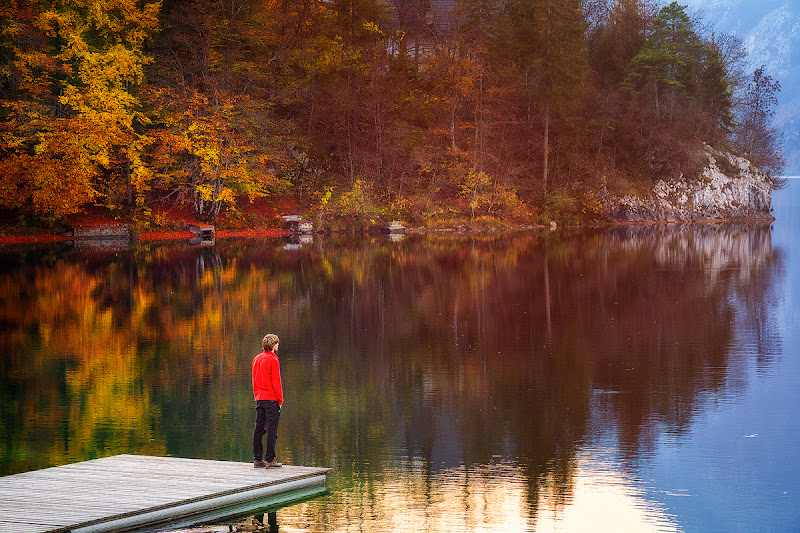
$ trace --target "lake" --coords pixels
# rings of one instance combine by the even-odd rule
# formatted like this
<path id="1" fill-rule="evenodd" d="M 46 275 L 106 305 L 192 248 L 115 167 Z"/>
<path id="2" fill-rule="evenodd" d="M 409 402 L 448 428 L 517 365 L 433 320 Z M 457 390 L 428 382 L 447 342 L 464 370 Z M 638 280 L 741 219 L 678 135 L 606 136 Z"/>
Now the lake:
<path id="1" fill-rule="evenodd" d="M 800 178 L 773 194 L 776 222 L 545 230 L 482 235 L 414 234 L 402 238 L 321 236 L 304 245 L 287 239 L 225 239 L 212 246 L 139 242 L 129 248 L 83 248 L 61 244 L 0 246 L 0 475 L 122 453 L 250 461 L 254 412 L 249 367 L 266 332 L 278 333 L 285 398 L 276 450 L 283 463 L 332 467 L 328 495 L 277 511 L 281 531 L 440 531 L 800 531 L 800 420 Z"/>

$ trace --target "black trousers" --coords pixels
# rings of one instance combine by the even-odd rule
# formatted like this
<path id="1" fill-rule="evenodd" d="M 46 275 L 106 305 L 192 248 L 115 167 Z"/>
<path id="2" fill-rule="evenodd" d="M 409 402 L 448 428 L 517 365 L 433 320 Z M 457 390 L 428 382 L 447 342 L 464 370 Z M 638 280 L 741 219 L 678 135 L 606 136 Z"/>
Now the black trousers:
<path id="1" fill-rule="evenodd" d="M 263 459 L 268 462 L 274 460 L 276 456 L 275 451 L 275 445 L 277 438 L 277 432 L 280 415 L 280 407 L 277 401 L 265 400 L 258 400 L 256 403 L 256 419 L 253 440 L 253 456 L 254 460 Z M 262 437 L 266 433 L 267 437 L 267 446 L 265 455 L 262 443 Z"/>

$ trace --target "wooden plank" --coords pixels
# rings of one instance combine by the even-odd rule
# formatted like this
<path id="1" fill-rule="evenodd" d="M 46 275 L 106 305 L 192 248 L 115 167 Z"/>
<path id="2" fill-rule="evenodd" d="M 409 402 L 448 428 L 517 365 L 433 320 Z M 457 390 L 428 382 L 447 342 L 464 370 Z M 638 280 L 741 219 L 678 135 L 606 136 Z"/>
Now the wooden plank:
<path id="1" fill-rule="evenodd" d="M 95 487 L 103 490 L 128 493 L 148 489 L 155 483 L 166 483 L 169 487 L 183 491 L 197 489 L 207 493 L 207 487 L 219 490 L 235 489 L 243 484 L 252 485 L 268 483 L 284 479 L 286 474 L 297 476 L 315 472 L 307 470 L 289 467 L 281 473 L 277 473 L 278 469 L 256 470 L 248 463 L 238 463 L 251 470 L 231 471 L 220 470 L 209 473 L 178 473 L 162 468 L 155 472 L 116 472 L 112 470 L 104 475 L 99 475 L 94 472 L 69 472 L 70 476 L 65 478 L 66 471 L 53 472 L 48 469 L 39 471 L 35 479 L 39 484 L 46 484 L 46 490 L 50 491 L 56 487 L 62 490 L 69 490 L 74 487 Z M 30 478 L 6 479 L 4 486 L 10 489 L 36 489 Z"/>
<path id="2" fill-rule="evenodd" d="M 128 225 L 124 224 L 98 224 L 100 225 L 78 226 L 73 227 L 73 235 L 75 239 L 126 239 L 130 237 L 130 230 Z"/>
<path id="3" fill-rule="evenodd" d="M 8 531 L 4 524 L 9 524 L 8 527 L 17 526 L 30 526 L 50 529 L 59 527 L 58 524 L 51 521 L 39 520 L 38 517 L 31 517 L 30 515 L 22 519 L 15 519 L 11 517 L 4 517 L 0 519 L 0 531 Z"/>
<path id="4" fill-rule="evenodd" d="M 138 528 L 178 520 L 183 524 L 195 523 L 200 516 L 223 517 L 225 513 L 238 512 L 260 506 L 278 506 L 327 491 L 326 476 L 329 469 L 288 465 L 281 468 L 254 469 L 251 463 L 244 463 L 180 458 L 121 455 L 8 476 L 0 479 L 0 531 L 23 531 L 30 533 L 65 531 L 92 533 Z"/>
<path id="5" fill-rule="evenodd" d="M 201 233 L 199 232 L 209 231 L 213 232 L 216 228 L 212 225 L 203 224 L 195 223 L 189 223 L 188 226 L 189 230 L 195 233 Z"/>
<path id="6" fill-rule="evenodd" d="M 382 231 L 388 233 L 404 233 L 406 229 L 400 221 L 392 221 L 382 226 Z"/>
<path id="7" fill-rule="evenodd" d="M 0 521 L 0 530 L 4 533 L 48 533 L 62 530 L 52 525 L 47 525 L 27 523 L 19 523 Z"/>
<path id="8" fill-rule="evenodd" d="M 210 240 L 214 240 L 215 228 L 213 225 L 193 224 L 189 224 L 188 227 L 189 231 L 190 231 L 199 237 L 201 241 Z"/>
<path id="9" fill-rule="evenodd" d="M 80 506 L 82 510 L 85 514 L 84 519 L 96 519 L 100 517 L 91 512 L 87 512 L 90 510 L 84 505 Z M 126 505 L 122 504 L 115 509 L 111 510 L 117 513 L 130 509 Z M 37 495 L 35 501 L 40 502 L 42 501 L 41 497 Z M 58 511 L 62 518 L 64 518 L 64 512 L 59 509 Z M 74 522 L 74 517 L 71 513 L 67 518 L 68 518 Z M 169 505 L 165 506 L 160 506 L 168 509 Z M 185 497 L 190 494 L 184 494 Z M 25 514 L 22 516 L 30 516 Z M 143 502 L 139 501 L 140 505 Z M 52 499 L 52 494 L 50 496 Z M 10 509 L 6 509 L 7 511 Z"/>
<path id="10" fill-rule="evenodd" d="M 232 509 L 245 504 L 252 504 L 264 508 L 280 506 L 312 494 L 320 494 L 326 491 L 324 487 L 325 475 L 314 478 L 306 478 L 284 482 L 280 486 L 274 485 L 253 490 L 201 501 L 184 502 L 180 505 L 151 509 L 144 513 L 131 513 L 89 523 L 81 524 L 71 527 L 71 533 L 103 533 L 134 528 L 138 530 L 145 525 L 172 523 L 186 518 L 197 524 L 199 515 L 205 521 L 215 513 L 220 517 L 230 515 Z"/>

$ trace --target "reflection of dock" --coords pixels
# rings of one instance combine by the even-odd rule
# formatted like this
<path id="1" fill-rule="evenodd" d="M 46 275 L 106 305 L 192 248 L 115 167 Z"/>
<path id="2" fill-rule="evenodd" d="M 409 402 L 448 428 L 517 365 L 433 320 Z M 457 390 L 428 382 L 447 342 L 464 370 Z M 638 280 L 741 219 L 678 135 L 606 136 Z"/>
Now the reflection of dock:
<path id="1" fill-rule="evenodd" d="M 300 250 L 303 245 L 308 245 L 313 243 L 313 236 L 309 234 L 293 234 L 287 241 L 284 246 L 284 250 Z"/>
<path id="2" fill-rule="evenodd" d="M 184 527 L 193 524 L 280 507 L 326 492 L 326 474 L 330 469 L 287 465 L 280 468 L 254 469 L 251 463 L 127 455 L 109 457 L 8 476 L 0 478 L 0 530 L 7 533 L 66 532 L 75 533 L 102 532 L 155 527 Z"/>

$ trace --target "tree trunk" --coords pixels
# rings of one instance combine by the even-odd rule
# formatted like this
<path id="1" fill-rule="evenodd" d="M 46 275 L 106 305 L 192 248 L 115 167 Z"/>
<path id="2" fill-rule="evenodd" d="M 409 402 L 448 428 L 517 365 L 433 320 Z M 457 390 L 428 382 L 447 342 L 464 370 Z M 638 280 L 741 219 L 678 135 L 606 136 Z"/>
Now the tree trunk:
<path id="1" fill-rule="evenodd" d="M 548 187 L 548 174 L 549 170 L 548 166 L 549 148 L 549 132 L 551 108 L 553 93 L 552 78 L 550 78 L 550 87 L 547 88 L 547 93 L 545 97 L 543 144 L 543 193 L 546 198 Z M 546 65 L 550 66 L 551 60 L 551 3 L 548 1 L 546 5 L 547 16 L 546 17 L 546 24 L 545 57 Z"/>
<path id="2" fill-rule="evenodd" d="M 454 101 L 450 111 L 450 127 L 451 147 L 454 153 L 456 149 L 455 128 L 456 112 L 456 102 Z"/>
<path id="3" fill-rule="evenodd" d="M 548 172 L 549 140 L 549 135 L 550 113 L 551 113 L 549 104 L 547 104 L 545 108 L 544 115 L 543 149 L 543 187 L 544 195 L 547 196 L 548 184 Z"/>
<path id="4" fill-rule="evenodd" d="M 347 150 L 348 168 L 350 183 L 353 184 L 355 180 L 355 168 L 353 144 L 353 133 L 352 131 L 354 127 L 352 95 L 352 88 L 351 73 L 348 71 L 347 80 L 347 98 L 346 107 L 347 129 Z"/>
<path id="5" fill-rule="evenodd" d="M 131 180 L 131 166 L 129 161 L 125 161 L 123 164 L 123 172 L 125 177 L 126 189 L 126 201 L 128 206 L 133 205 L 133 186 Z"/>
<path id="6" fill-rule="evenodd" d="M 374 117 L 375 139 L 375 182 L 382 183 L 383 174 L 382 161 L 382 121 L 381 96 L 380 91 L 381 87 L 380 72 L 377 68 L 373 68 L 373 91 Z"/>

